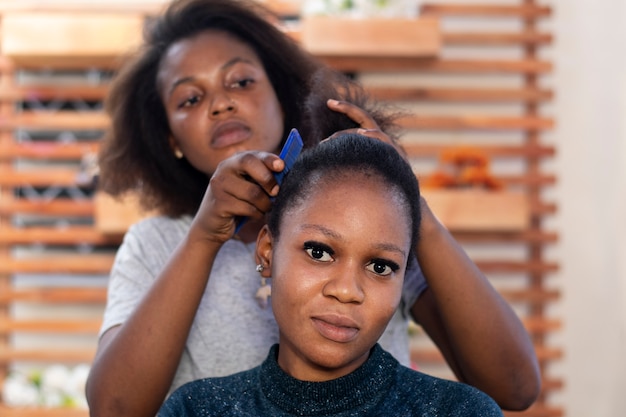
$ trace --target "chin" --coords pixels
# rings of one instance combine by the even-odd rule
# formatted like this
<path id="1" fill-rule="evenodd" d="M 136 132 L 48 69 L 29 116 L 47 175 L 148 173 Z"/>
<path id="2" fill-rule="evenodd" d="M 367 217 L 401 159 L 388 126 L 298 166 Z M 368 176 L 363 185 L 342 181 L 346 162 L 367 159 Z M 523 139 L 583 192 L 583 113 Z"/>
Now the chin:
<path id="1" fill-rule="evenodd" d="M 335 373 L 346 374 L 357 368 L 366 361 L 369 356 L 370 349 L 356 351 L 347 346 L 339 343 L 336 347 L 329 349 L 322 349 L 310 355 L 310 361 L 319 368 L 330 373 Z"/>

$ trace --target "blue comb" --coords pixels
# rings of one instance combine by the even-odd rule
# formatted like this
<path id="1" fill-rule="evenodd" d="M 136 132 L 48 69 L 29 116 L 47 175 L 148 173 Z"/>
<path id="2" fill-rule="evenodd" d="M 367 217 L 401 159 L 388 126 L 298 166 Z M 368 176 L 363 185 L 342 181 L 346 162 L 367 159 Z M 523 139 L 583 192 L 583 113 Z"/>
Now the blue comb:
<path id="1" fill-rule="evenodd" d="M 283 171 L 273 174 L 278 185 L 281 185 L 284 177 L 291 169 L 303 147 L 302 139 L 298 131 L 294 128 L 290 132 L 288 137 L 279 155 L 279 157 L 286 163 Z M 239 232 L 240 229 L 246 221 L 247 217 L 242 217 L 237 221 L 237 225 L 235 230 L 235 234 Z"/>
<path id="2" fill-rule="evenodd" d="M 303 147 L 303 143 L 299 132 L 294 127 L 290 132 L 286 142 L 279 156 L 285 163 L 284 169 L 279 173 L 274 173 L 274 176 L 278 185 L 281 185 L 284 177 L 291 169 Z"/>

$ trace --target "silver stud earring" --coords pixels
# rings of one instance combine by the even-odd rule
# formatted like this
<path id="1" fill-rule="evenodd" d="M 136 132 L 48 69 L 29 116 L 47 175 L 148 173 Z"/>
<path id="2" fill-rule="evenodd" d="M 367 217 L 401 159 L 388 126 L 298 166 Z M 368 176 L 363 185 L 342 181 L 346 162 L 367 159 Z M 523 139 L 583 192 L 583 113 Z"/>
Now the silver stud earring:
<path id="1" fill-rule="evenodd" d="M 256 272 L 260 273 L 263 272 L 265 268 L 264 267 L 262 264 L 257 264 L 256 267 Z"/>

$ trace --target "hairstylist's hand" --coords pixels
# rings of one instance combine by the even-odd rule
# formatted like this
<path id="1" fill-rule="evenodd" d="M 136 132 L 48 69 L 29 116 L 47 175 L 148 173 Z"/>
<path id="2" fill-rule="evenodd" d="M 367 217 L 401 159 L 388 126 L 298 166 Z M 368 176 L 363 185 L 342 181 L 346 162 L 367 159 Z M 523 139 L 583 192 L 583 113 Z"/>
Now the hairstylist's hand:
<path id="1" fill-rule="evenodd" d="M 212 176 L 200 207 L 194 219 L 192 226 L 192 233 L 200 233 L 203 238 L 222 244 L 232 237 L 235 231 L 237 219 L 243 217 L 248 217 L 254 219 L 261 219 L 271 206 L 270 197 L 275 197 L 279 189 L 272 172 L 280 172 L 284 167 L 284 162 L 275 154 L 259 151 L 248 151 L 233 155 L 220 163 Z"/>
<path id="2" fill-rule="evenodd" d="M 349 129 L 340 131 L 333 134 L 327 139 L 332 139 L 335 135 L 346 132 L 356 133 L 362 135 L 377 139 L 393 146 L 402 156 L 406 157 L 406 151 L 395 141 L 384 132 L 380 128 L 370 114 L 361 108 L 347 101 L 341 101 L 333 99 L 329 99 L 327 102 L 328 107 L 332 110 L 344 114 L 360 126 L 359 128 Z"/>

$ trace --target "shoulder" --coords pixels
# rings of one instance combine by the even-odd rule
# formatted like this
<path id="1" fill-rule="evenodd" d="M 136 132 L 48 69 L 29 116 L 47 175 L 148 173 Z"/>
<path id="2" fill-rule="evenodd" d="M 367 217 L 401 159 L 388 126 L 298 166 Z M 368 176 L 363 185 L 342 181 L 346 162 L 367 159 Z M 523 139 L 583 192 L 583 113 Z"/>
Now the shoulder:
<path id="1" fill-rule="evenodd" d="M 136 276 L 143 275 L 143 271 L 153 275 L 159 271 L 174 249 L 184 237 L 189 229 L 192 219 L 188 217 L 174 218 L 159 216 L 145 219 L 131 226 L 125 235 L 122 243 L 117 251 L 114 265 L 111 274 L 114 278 L 117 274 Z"/>
<path id="2" fill-rule="evenodd" d="M 189 230 L 191 223 L 191 217 L 185 216 L 177 218 L 173 218 L 162 216 L 154 216 L 142 220 L 132 225 L 125 234 L 123 242 L 120 249 L 135 252 L 149 251 L 148 255 L 152 257 L 155 251 L 159 252 L 163 250 L 171 252 L 173 246 L 177 246 Z"/>
<path id="3" fill-rule="evenodd" d="M 165 216 L 151 216 L 140 221 L 132 225 L 126 234 L 126 236 L 154 236 L 165 237 L 172 234 L 175 236 L 184 236 L 190 228 L 192 218 L 189 216 L 183 216 L 174 218 Z"/>
<path id="4" fill-rule="evenodd" d="M 237 409 L 243 410 L 252 409 L 255 394 L 259 387 L 258 367 L 252 369 L 224 377 L 199 379 L 183 385 L 170 396 L 163 405 L 159 413 L 159 417 L 176 416 L 184 416 L 235 415 L 231 412 Z"/>
<path id="5" fill-rule="evenodd" d="M 399 365 L 397 376 L 397 387 L 400 395 L 408 399 L 412 398 L 411 402 L 417 400 L 430 408 L 436 409 L 439 414 L 450 416 L 479 416 L 483 417 L 502 416 L 502 411 L 493 399 L 483 392 L 467 384 L 455 381 L 439 378 L 410 369 Z"/>

